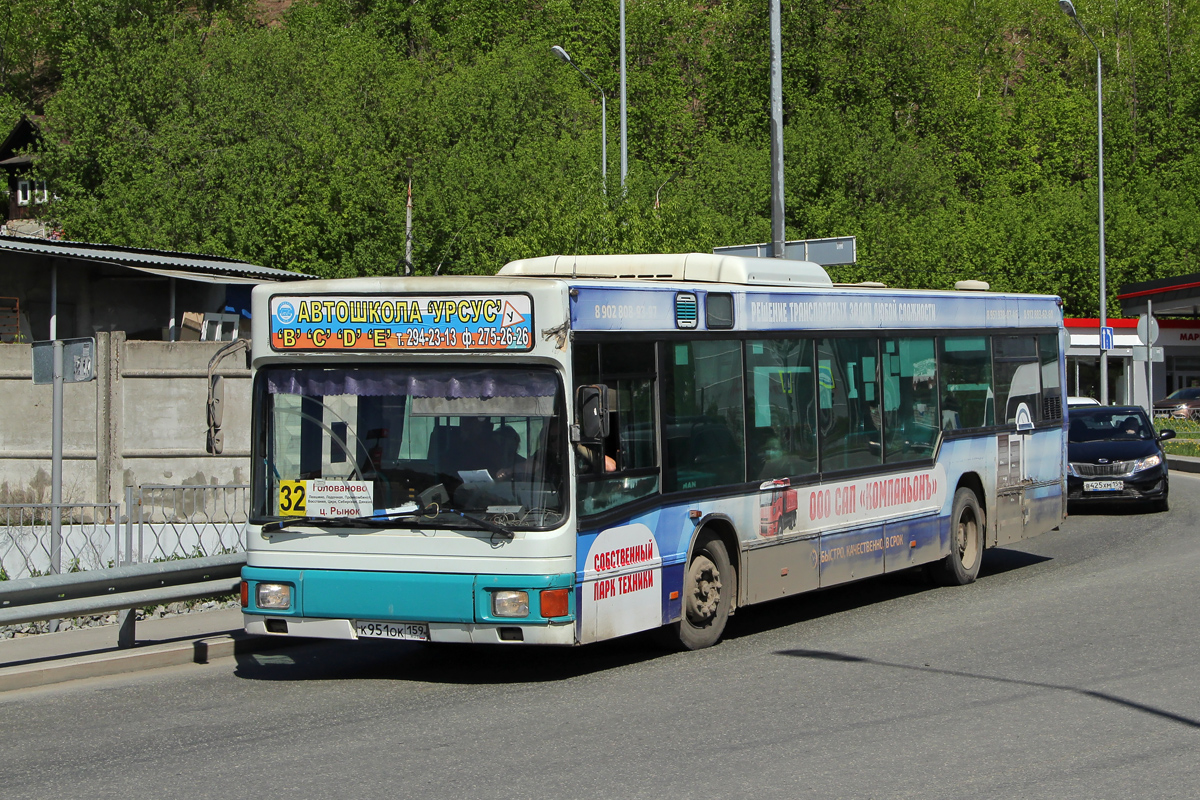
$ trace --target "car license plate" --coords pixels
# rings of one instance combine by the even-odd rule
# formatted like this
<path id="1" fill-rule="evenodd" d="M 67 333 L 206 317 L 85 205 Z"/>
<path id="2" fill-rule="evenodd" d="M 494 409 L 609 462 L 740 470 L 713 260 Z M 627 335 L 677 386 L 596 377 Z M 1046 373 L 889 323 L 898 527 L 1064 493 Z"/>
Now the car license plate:
<path id="1" fill-rule="evenodd" d="M 429 624 L 427 623 L 382 621 L 356 620 L 354 624 L 358 638 L 380 638 L 397 640 L 430 641 Z"/>
<path id="2" fill-rule="evenodd" d="M 1083 485 L 1084 491 L 1091 492 L 1099 492 L 1122 491 L 1124 488 L 1124 481 L 1085 481 Z"/>

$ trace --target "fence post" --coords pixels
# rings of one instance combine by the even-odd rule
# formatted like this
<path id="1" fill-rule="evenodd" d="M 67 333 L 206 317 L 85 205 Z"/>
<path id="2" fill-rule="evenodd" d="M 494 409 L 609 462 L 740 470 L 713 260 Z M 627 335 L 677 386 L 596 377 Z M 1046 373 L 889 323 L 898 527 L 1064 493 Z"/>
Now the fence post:
<path id="1" fill-rule="evenodd" d="M 63 380 L 63 343 L 52 335 L 53 343 L 52 452 L 50 554 L 49 570 L 51 574 L 59 574 L 61 570 L 61 510 L 62 496 Z M 52 620 L 49 625 L 52 631 L 57 630 L 58 620 Z M 52 315 L 56 311 L 52 308 Z"/>
<path id="2" fill-rule="evenodd" d="M 132 563 L 132 544 L 133 536 L 132 532 L 133 518 L 133 487 L 128 485 L 125 489 L 126 519 L 125 532 L 125 557 L 124 565 L 128 565 Z"/>
<path id="3" fill-rule="evenodd" d="M 132 648 L 136 643 L 136 609 L 124 609 L 118 612 L 118 633 L 117 646 L 121 649 L 125 649 Z"/>
<path id="4" fill-rule="evenodd" d="M 133 647 L 136 642 L 136 609 L 124 609 L 119 611 L 117 616 L 118 630 L 117 645 L 119 649 L 127 649 Z M 125 565 L 132 564 L 132 554 L 134 487 L 130 485 L 125 487 Z M 140 531 L 140 513 L 139 515 L 139 533 Z"/>
<path id="5" fill-rule="evenodd" d="M 138 563 L 144 563 L 144 516 L 143 512 L 144 508 L 144 502 L 143 489 L 139 485 L 138 490 L 137 506 L 138 510 Z"/>

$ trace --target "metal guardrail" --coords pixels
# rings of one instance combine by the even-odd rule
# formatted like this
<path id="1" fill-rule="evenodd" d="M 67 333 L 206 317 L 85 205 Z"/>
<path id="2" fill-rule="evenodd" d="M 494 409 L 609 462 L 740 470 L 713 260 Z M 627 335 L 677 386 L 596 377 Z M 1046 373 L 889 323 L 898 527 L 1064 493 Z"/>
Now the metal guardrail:
<path id="1" fill-rule="evenodd" d="M 136 613 L 132 610 L 143 606 L 238 592 L 241 571 L 246 561 L 244 552 L 224 555 L 141 564 L 109 569 L 29 578 L 0 582 L 0 626 L 40 620 L 121 611 L 118 646 L 127 647 L 134 645 Z"/>

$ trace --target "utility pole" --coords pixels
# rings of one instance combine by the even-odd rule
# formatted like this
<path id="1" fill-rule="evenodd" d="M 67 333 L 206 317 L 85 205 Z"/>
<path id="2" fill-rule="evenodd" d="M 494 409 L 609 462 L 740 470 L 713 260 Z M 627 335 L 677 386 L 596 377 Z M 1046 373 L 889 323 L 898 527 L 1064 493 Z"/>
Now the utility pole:
<path id="1" fill-rule="evenodd" d="M 784 259 L 785 226 L 784 203 L 783 138 L 781 40 L 781 15 L 780 0 L 770 0 L 769 8 L 770 46 L 771 50 L 770 79 L 771 108 L 770 117 L 771 197 L 772 257 Z"/>
<path id="2" fill-rule="evenodd" d="M 627 162 L 627 120 L 626 87 L 626 38 L 625 15 L 625 0 L 620 0 L 620 32 L 619 36 L 620 42 L 620 176 L 621 186 L 624 193 L 626 177 L 628 169 Z"/>
<path id="3" fill-rule="evenodd" d="M 413 212 L 412 197 L 412 178 L 413 158 L 406 158 L 406 166 L 408 175 L 407 186 L 406 221 L 406 240 L 403 276 L 413 276 L 412 253 L 412 216 Z"/>

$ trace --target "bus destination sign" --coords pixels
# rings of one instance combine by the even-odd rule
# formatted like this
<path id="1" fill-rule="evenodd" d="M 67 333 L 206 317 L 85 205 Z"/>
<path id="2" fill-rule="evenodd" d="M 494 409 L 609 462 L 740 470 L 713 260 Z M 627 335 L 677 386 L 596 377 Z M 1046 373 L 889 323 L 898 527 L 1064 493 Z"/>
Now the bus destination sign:
<path id="1" fill-rule="evenodd" d="M 279 351 L 529 351 L 533 343 L 532 299 L 526 294 L 463 295 L 366 297 L 346 295 L 275 296 L 270 299 L 271 347 Z"/>

